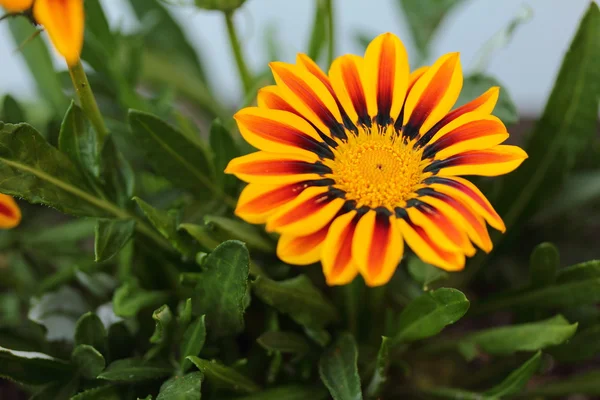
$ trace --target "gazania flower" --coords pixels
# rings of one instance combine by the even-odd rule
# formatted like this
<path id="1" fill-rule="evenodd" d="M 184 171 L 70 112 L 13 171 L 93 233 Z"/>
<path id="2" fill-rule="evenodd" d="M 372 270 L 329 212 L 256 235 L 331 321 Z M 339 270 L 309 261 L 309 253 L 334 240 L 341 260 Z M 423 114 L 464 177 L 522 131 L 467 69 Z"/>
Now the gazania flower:
<path id="1" fill-rule="evenodd" d="M 0 229 L 8 229 L 16 227 L 20 223 L 21 217 L 21 212 L 19 208 L 14 199 L 10 196 L 4 194 L 0 194 Z"/>
<path id="2" fill-rule="evenodd" d="M 84 19 L 83 0 L 0 0 L 0 6 L 3 6 L 8 12 L 15 13 L 28 11 L 32 9 L 35 22 L 43 26 L 48 33 L 52 42 L 58 51 L 66 60 L 69 65 L 73 65 L 79 60 L 81 49 L 83 44 L 84 28 Z"/>
<path id="3" fill-rule="evenodd" d="M 465 257 L 475 254 L 475 245 L 487 252 L 493 248 L 484 221 L 500 231 L 505 229 L 504 223 L 480 191 L 461 175 L 497 176 L 514 170 L 528 156 L 519 147 L 500 144 L 509 136 L 503 123 L 491 113 L 498 98 L 499 88 L 493 87 L 471 102 L 452 110 L 462 86 L 462 73 L 457 52 L 443 56 L 430 67 L 423 67 L 410 74 L 406 51 L 397 37 L 387 32 L 369 44 L 364 57 L 346 55 L 335 59 L 327 75 L 306 55 L 300 54 L 295 65 L 275 61 L 271 66 L 277 85 L 262 88 L 258 95 L 258 107 L 244 108 L 234 116 L 244 139 L 260 151 L 231 160 L 226 171 L 249 183 L 240 195 L 235 214 L 252 223 L 266 223 L 266 230 L 281 233 L 276 254 L 290 264 L 303 265 L 321 261 L 328 285 L 348 284 L 359 272 L 370 286 L 382 285 L 389 281 L 403 255 L 405 243 L 424 261 L 451 272 L 464 268 Z"/>

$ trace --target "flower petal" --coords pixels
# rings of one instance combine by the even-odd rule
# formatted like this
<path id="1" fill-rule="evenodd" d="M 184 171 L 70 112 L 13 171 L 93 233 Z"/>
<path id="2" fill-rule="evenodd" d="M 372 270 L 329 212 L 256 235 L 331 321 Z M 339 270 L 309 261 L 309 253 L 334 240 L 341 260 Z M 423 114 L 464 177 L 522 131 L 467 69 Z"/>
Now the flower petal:
<path id="1" fill-rule="evenodd" d="M 43 25 L 56 49 L 66 60 L 70 66 L 78 62 L 83 44 L 84 28 L 84 15 L 83 0 L 36 0 L 33 9 L 34 18 L 39 24 Z"/>
<path id="2" fill-rule="evenodd" d="M 0 229 L 8 229 L 16 227 L 20 223 L 21 219 L 21 212 L 13 197 L 4 194 L 0 194 Z"/>
<path id="3" fill-rule="evenodd" d="M 32 5 L 34 0 L 0 0 L 0 6 L 5 8 L 7 12 L 11 13 L 15 13 L 24 11 L 29 9 Z"/>
<path id="4" fill-rule="evenodd" d="M 470 175 L 489 176 L 496 176 L 505 174 L 514 170 L 527 158 L 526 152 L 517 146 L 505 145 L 499 145 L 489 149 L 469 151 L 458 154 L 443 160 L 434 161 L 424 169 L 424 172 L 436 172 L 440 176 Z"/>
<path id="5" fill-rule="evenodd" d="M 325 85 L 305 68 L 281 62 L 272 62 L 270 65 L 282 97 L 287 103 L 301 114 L 306 119 L 317 127 L 320 131 L 333 137 L 346 138 L 346 134 L 343 125 L 343 120 L 335 100 Z"/>
<path id="6" fill-rule="evenodd" d="M 267 220 L 266 230 L 270 232 L 275 231 L 282 234 L 287 233 L 292 233 L 299 236 L 308 235 L 317 231 L 324 227 L 331 221 L 346 201 L 330 191 L 328 187 L 311 187 L 306 189 L 295 199 L 282 207 Z"/>
<path id="7" fill-rule="evenodd" d="M 302 118 L 289 112 L 276 110 L 268 110 L 256 107 L 247 107 L 236 113 L 234 117 L 242 135 L 249 144 L 261 150 L 277 153 L 292 153 L 305 154 L 310 151 L 322 158 L 334 158 L 329 146 L 322 142 L 318 134 L 310 124 Z"/>
<path id="8" fill-rule="evenodd" d="M 353 55 L 345 55 L 334 60 L 329 71 L 329 76 L 335 93 L 343 108 L 354 123 L 359 123 L 365 125 L 370 125 L 371 121 L 367 107 L 364 86 L 365 79 L 364 74 L 364 61 L 361 57 Z"/>
<path id="9" fill-rule="evenodd" d="M 487 222 L 493 227 L 499 231 L 504 232 L 506 228 L 502 220 L 487 199 L 476 186 L 469 181 L 459 177 L 436 177 L 427 178 L 426 183 L 437 192 L 442 193 L 459 200 L 471 208 L 478 214 L 484 217 Z"/>
<path id="10" fill-rule="evenodd" d="M 329 229 L 329 225 L 327 225 L 316 232 L 305 236 L 299 236 L 292 234 L 283 234 L 279 239 L 277 247 L 277 256 L 283 261 L 290 264 L 299 265 L 307 265 L 315 263 L 319 261 L 321 257 L 321 250 Z"/>
<path id="11" fill-rule="evenodd" d="M 397 266 L 401 259 L 403 254 L 403 243 L 401 233 L 395 223 L 396 216 L 390 216 L 371 210 L 364 215 L 358 221 L 352 245 L 352 256 L 357 265 L 360 272 L 368 286 L 378 286 L 387 283 L 391 278 L 395 271 Z"/>
<path id="12" fill-rule="evenodd" d="M 420 202 L 419 206 L 410 207 L 406 209 L 409 217 L 412 222 L 420 227 L 426 232 L 429 237 L 436 237 L 436 244 L 441 248 L 447 251 L 454 252 L 463 252 L 468 255 L 473 255 L 475 251 L 468 239 L 467 235 L 463 232 L 459 231 L 449 218 L 441 213 L 433 207 Z"/>
<path id="13" fill-rule="evenodd" d="M 270 85 L 259 89 L 257 96 L 257 105 L 261 108 L 286 111 L 291 112 L 297 115 L 300 115 L 289 103 L 284 100 L 280 93 L 280 89 L 275 85 Z"/>
<path id="14" fill-rule="evenodd" d="M 276 154 L 260 151 L 232 159 L 229 163 L 225 170 L 226 173 L 234 174 L 241 180 L 251 183 L 274 184 L 283 184 L 311 180 L 320 179 L 322 174 L 326 174 L 331 173 L 331 169 L 318 161 L 318 156 L 311 153 L 301 154 Z"/>
<path id="15" fill-rule="evenodd" d="M 416 138 L 425 133 L 446 115 L 453 106 L 458 98 L 462 85 L 463 78 L 458 53 L 451 53 L 439 58 L 423 75 L 413 86 L 407 98 L 404 109 L 404 126 L 403 131 L 404 135 L 410 138 Z"/>
<path id="16" fill-rule="evenodd" d="M 396 119 L 399 115 L 405 100 L 409 78 L 409 71 L 408 56 L 404 46 L 398 37 L 390 33 L 385 33 L 375 38 L 368 46 L 365 53 L 365 85 L 368 109 L 370 117 L 376 117 L 380 123 L 384 124 Z"/>
<path id="17" fill-rule="evenodd" d="M 321 252 L 321 259 L 324 273 L 328 285 L 343 285 L 349 283 L 355 278 L 358 273 L 358 268 L 352 257 L 352 242 L 358 220 L 356 216 L 356 211 L 352 211 L 336 218 L 333 222 L 330 227 Z"/>
<path id="18" fill-rule="evenodd" d="M 432 238 L 428 236 L 424 229 L 412 223 L 412 222 L 399 219 L 397 223 L 404 239 L 416 255 L 423 261 L 448 271 L 456 271 L 464 269 L 465 259 L 464 253 L 456 252 L 449 252 L 440 248 Z"/>

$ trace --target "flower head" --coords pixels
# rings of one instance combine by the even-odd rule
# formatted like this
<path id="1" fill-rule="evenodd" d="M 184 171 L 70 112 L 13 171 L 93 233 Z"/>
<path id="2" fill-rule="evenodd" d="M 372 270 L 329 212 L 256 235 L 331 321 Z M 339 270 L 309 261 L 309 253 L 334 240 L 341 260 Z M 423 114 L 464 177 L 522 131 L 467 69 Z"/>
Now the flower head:
<path id="1" fill-rule="evenodd" d="M 53 44 L 57 50 L 66 60 L 69 65 L 75 64 L 79 59 L 83 43 L 84 29 L 84 17 L 83 0 L 0 0 L 0 5 L 10 12 L 22 12 L 32 9 L 35 22 L 43 26 L 48 33 Z"/>
<path id="2" fill-rule="evenodd" d="M 4 194 L 0 194 L 0 229 L 8 229 L 16 227 L 20 223 L 21 219 L 21 212 L 19 208 L 14 199 L 10 196 Z"/>
<path id="3" fill-rule="evenodd" d="M 242 137 L 260 151 L 231 160 L 226 171 L 249 183 L 240 195 L 235 214 L 252 223 L 266 223 L 266 230 L 281 233 L 276 254 L 287 263 L 303 265 L 321 261 L 327 282 L 332 285 L 349 283 L 359 272 L 370 286 L 382 285 L 389 281 L 403 255 L 405 242 L 423 261 L 450 271 L 463 269 L 466 257 L 475 254 L 475 245 L 489 253 L 492 244 L 484 221 L 502 232 L 505 228 L 503 222 L 483 194 L 461 175 L 497 176 L 512 171 L 528 156 L 517 146 L 501 145 L 509 136 L 503 123 L 491 114 L 500 92 L 496 86 L 469 103 L 452 110 L 462 87 L 462 73 L 457 52 L 442 56 L 430 67 L 423 67 L 410 74 L 405 47 L 395 35 L 388 33 L 375 38 L 368 47 L 364 57 L 345 55 L 335 59 L 327 75 L 305 55 L 299 54 L 296 65 L 274 62 L 271 66 L 277 85 L 263 88 L 258 95 L 258 107 L 244 108 L 235 115 Z"/>

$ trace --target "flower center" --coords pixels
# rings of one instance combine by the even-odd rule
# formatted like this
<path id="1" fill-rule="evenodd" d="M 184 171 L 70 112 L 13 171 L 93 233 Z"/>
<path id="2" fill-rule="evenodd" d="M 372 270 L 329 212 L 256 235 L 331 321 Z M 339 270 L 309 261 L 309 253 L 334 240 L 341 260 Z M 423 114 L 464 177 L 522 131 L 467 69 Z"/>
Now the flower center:
<path id="1" fill-rule="evenodd" d="M 397 133 L 392 125 L 385 127 L 375 125 L 370 128 L 359 128 L 358 134 L 348 133 L 348 141 L 341 141 L 334 151 L 335 159 L 325 162 L 332 170 L 332 178 L 335 182 L 334 187 L 343 190 L 346 194 L 346 200 L 355 200 L 357 207 L 367 206 L 371 208 L 384 207 L 392 210 L 396 207 L 404 207 L 408 199 L 413 196 L 419 185 L 425 177 L 423 171 L 424 165 L 421 160 L 422 149 L 415 149 L 413 141 L 407 142 Z"/>

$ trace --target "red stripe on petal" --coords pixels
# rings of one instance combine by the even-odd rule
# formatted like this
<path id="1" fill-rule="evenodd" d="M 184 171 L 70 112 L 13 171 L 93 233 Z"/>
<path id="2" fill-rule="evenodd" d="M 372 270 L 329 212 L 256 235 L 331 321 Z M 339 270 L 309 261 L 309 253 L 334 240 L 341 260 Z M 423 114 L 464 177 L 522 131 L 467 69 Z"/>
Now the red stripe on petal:
<path id="1" fill-rule="evenodd" d="M 351 100 L 360 122 L 366 124 L 370 123 L 364 90 L 360 79 L 359 72 L 356 67 L 355 63 L 348 60 L 348 62 L 343 62 L 341 65 L 342 74 L 348 94 Z"/>
<path id="2" fill-rule="evenodd" d="M 449 147 L 457 143 L 486 136 L 496 135 L 506 131 L 503 125 L 497 121 L 493 120 L 477 120 L 465 124 L 444 135 L 438 140 L 426 147 L 423 154 L 423 159 L 431 157 L 441 150 Z"/>
<path id="3" fill-rule="evenodd" d="M 310 198 L 298 205 L 291 211 L 279 216 L 276 220 L 270 221 L 270 224 L 274 224 L 279 226 L 293 224 L 291 223 L 297 222 L 315 213 L 334 199 L 334 197 L 329 193 L 326 192 Z"/>
<path id="4" fill-rule="evenodd" d="M 282 98 L 277 92 L 277 87 L 273 85 L 274 86 L 268 86 L 260 89 L 257 96 L 258 103 L 259 107 L 277 110 L 287 111 L 299 115 L 297 111 Z"/>
<path id="5" fill-rule="evenodd" d="M 394 93 L 394 84 L 396 64 L 396 48 L 391 35 L 386 35 L 383 39 L 380 55 L 377 87 L 378 93 L 377 97 L 378 115 L 389 117 Z"/>
<path id="6" fill-rule="evenodd" d="M 319 163 L 310 163 L 301 161 L 283 160 L 260 160 L 240 165 L 238 169 L 244 174 L 268 176 L 288 175 L 297 174 L 309 174 L 313 173 L 318 174 L 332 173 L 330 169 L 324 165 Z"/>
<path id="7" fill-rule="evenodd" d="M 369 261 L 370 261 L 369 269 L 372 276 L 378 276 L 380 273 L 385 263 L 387 248 L 389 244 L 391 231 L 391 226 L 389 217 L 382 213 L 378 213 L 376 216 L 371 245 Z"/>
<path id="8" fill-rule="evenodd" d="M 356 224 L 359 219 L 355 217 L 347 226 L 345 230 L 340 234 L 339 242 L 342 242 L 338 252 L 335 256 L 333 265 L 334 265 L 333 269 L 330 274 L 330 275 L 334 277 L 339 275 L 345 271 L 348 266 L 352 263 L 352 241 L 356 228 Z"/>
<path id="9" fill-rule="evenodd" d="M 256 197 L 246 203 L 238 205 L 236 211 L 239 213 L 244 213 L 261 214 L 277 208 L 277 207 L 290 201 L 299 195 L 305 188 L 309 186 L 309 182 L 300 182 L 279 187 Z"/>
<path id="10" fill-rule="evenodd" d="M 9 219 L 13 219 L 17 218 L 17 214 L 16 214 L 14 209 L 1 202 L 0 203 L 0 214 L 4 217 Z"/>

